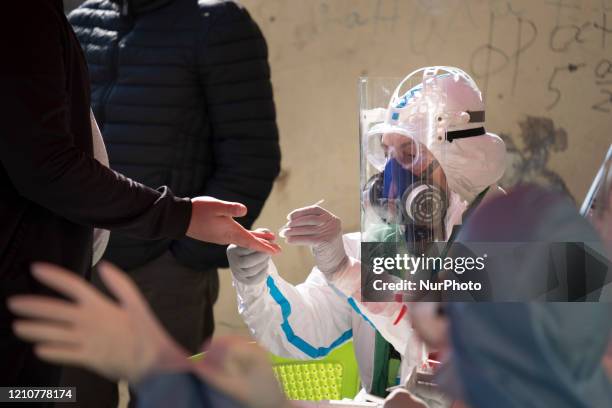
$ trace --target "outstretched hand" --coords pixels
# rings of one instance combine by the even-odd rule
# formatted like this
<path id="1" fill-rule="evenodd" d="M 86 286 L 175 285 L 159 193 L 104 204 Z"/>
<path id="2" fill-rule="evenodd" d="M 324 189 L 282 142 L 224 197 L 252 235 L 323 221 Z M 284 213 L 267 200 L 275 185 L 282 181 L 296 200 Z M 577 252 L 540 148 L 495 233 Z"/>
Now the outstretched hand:
<path id="1" fill-rule="evenodd" d="M 275 237 L 273 233 L 267 232 L 248 231 L 232 218 L 245 216 L 248 210 L 243 204 L 219 200 L 212 197 L 203 196 L 192 198 L 192 217 L 187 232 L 187 236 L 198 240 L 222 245 L 233 244 L 254 250 L 272 254 L 280 253 L 280 247 L 272 242 Z"/>
<path id="2" fill-rule="evenodd" d="M 13 329 L 18 337 L 35 344 L 35 352 L 38 357 L 52 363 L 76 365 L 90 369 L 110 379 L 125 379 L 136 383 L 145 376 L 156 372 L 188 369 L 187 353 L 168 336 L 154 316 L 136 287 L 126 275 L 110 264 L 104 262 L 99 269 L 102 280 L 118 302 L 111 301 L 77 275 L 57 266 L 39 263 L 32 267 L 33 276 L 40 282 L 70 299 L 64 300 L 52 297 L 35 295 L 20 295 L 9 298 L 7 307 L 20 318 L 14 322 Z"/>

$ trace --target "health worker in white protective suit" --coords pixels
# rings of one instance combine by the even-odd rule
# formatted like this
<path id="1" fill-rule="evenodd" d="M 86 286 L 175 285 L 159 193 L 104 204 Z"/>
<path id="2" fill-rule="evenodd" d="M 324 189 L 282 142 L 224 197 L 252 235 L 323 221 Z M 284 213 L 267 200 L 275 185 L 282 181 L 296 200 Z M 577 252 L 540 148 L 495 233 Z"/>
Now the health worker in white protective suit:
<path id="1" fill-rule="evenodd" d="M 427 352 L 414 334 L 406 314 L 398 315 L 401 303 L 362 303 L 360 291 L 360 244 L 362 240 L 404 241 L 414 248 L 424 241 L 447 241 L 454 227 L 462 223 L 462 213 L 486 196 L 503 192 L 495 183 L 502 177 L 505 167 L 505 146 L 502 139 L 484 130 L 484 106 L 481 93 L 472 79 L 460 69 L 449 67 L 428 67 L 413 72 L 400 83 L 386 108 L 362 110 L 362 148 L 367 159 L 368 176 L 362 186 L 363 196 L 362 232 L 342 234 L 340 219 L 318 205 L 297 209 L 290 213 L 283 234 L 289 244 L 310 245 L 317 263 L 304 283 L 295 286 L 282 279 L 268 255 L 231 245 L 228 249 L 228 258 L 237 292 L 239 312 L 257 341 L 271 352 L 280 356 L 304 359 L 320 358 L 352 338 L 363 387 L 372 394 L 384 396 L 386 388 L 404 380 L 427 361 Z M 440 399 L 433 398 L 428 406 L 444 406 Z M 410 85 L 406 93 L 400 91 Z"/>

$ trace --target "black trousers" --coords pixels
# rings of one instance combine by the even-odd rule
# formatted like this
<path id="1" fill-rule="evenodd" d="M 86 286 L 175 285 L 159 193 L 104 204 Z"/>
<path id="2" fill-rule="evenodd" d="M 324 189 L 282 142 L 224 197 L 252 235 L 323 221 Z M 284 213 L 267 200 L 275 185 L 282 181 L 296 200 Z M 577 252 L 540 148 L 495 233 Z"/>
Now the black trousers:
<path id="1" fill-rule="evenodd" d="M 212 337 L 214 330 L 213 306 L 219 295 L 219 281 L 217 269 L 201 271 L 191 269 L 178 263 L 170 252 L 166 252 L 160 257 L 142 266 L 128 272 L 139 288 L 162 324 L 175 340 L 193 354 L 199 351 L 204 341 Z M 117 384 L 86 370 L 75 368 L 66 368 L 63 373 L 61 382 L 63 386 L 77 386 L 77 403 L 57 404 L 58 407 L 116 408 L 119 400 Z M 94 283 L 98 288 L 103 286 L 97 275 L 94 275 Z M 134 406 L 135 395 L 131 393 L 130 406 Z"/>

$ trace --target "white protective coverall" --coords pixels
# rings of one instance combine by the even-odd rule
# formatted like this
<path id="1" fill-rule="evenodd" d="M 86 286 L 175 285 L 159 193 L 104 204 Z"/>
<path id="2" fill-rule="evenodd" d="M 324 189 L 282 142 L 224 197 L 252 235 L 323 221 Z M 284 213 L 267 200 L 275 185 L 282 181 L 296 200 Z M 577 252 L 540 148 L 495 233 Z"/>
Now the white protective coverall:
<path id="1" fill-rule="evenodd" d="M 360 302 L 360 233 L 343 235 L 344 250 L 349 260 L 340 270 L 325 275 L 317 267 L 313 268 L 305 282 L 295 286 L 282 279 L 272 261 L 268 262 L 266 278 L 249 284 L 241 282 L 234 277 L 234 285 L 237 291 L 239 312 L 256 340 L 274 354 L 285 357 L 308 359 L 323 357 L 336 347 L 353 338 L 362 384 L 367 390 L 371 389 L 373 377 L 376 329 L 402 356 L 400 375 L 401 384 L 414 368 L 424 363 L 427 357 L 425 349 L 415 335 L 406 314 L 400 323 L 393 325 L 400 303 L 375 303 L 375 312 Z M 479 136 L 463 138 L 430 146 L 434 156 L 439 162 L 446 176 L 450 194 L 449 206 L 445 218 L 446 238 L 455 225 L 462 223 L 462 214 L 480 193 L 488 189 L 485 198 L 504 192 L 496 184 L 503 175 L 506 165 L 506 152 L 504 142 L 496 135 L 486 132 Z M 466 76 L 446 76 L 448 95 L 445 99 L 447 107 L 453 111 L 484 111 L 484 106 L 480 92 L 472 81 L 465 81 Z M 484 126 L 484 123 L 467 123 L 460 129 Z"/>
<path id="2" fill-rule="evenodd" d="M 274 354 L 287 358 L 312 359 L 324 357 L 335 348 L 352 339 L 358 364 L 362 386 L 369 392 L 373 379 L 375 332 L 374 326 L 382 328 L 381 333 L 403 357 L 400 372 L 400 383 L 404 382 L 414 368 L 426 362 L 427 353 L 423 345 L 415 336 L 407 318 L 395 326 L 378 314 L 372 314 L 352 296 L 347 294 L 359 289 L 360 270 L 349 271 L 350 282 L 341 282 L 343 288 L 338 288 L 328 282 L 320 270 L 315 266 L 305 281 L 295 286 L 284 280 L 279 274 L 274 263 L 269 261 L 266 279 L 254 284 L 246 284 L 234 279 L 234 285 L 237 292 L 238 310 L 257 342 Z M 451 193 L 451 200 L 446 219 L 446 228 L 448 237 L 453 226 L 461 223 L 461 215 L 468 205 L 455 193 Z M 355 269 L 360 267 L 354 260 L 360 260 L 360 232 L 343 235 L 344 247 Z M 488 191 L 487 196 L 499 190 L 496 186 Z M 371 314 L 372 320 L 366 316 Z"/>
<path id="3" fill-rule="evenodd" d="M 312 359 L 324 357 L 337 347 L 352 339 L 358 364 L 362 386 L 369 390 L 373 379 L 375 332 L 374 326 L 364 315 L 354 299 L 346 296 L 327 282 L 321 271 L 314 267 L 305 282 L 295 286 L 284 280 L 279 274 L 273 262 L 269 261 L 267 278 L 260 283 L 252 284 L 245 284 L 234 279 L 238 300 L 238 310 L 257 342 L 274 354 L 287 358 Z M 399 351 L 402 356 L 401 381 L 410 373 L 415 364 L 422 362 L 426 356 L 422 346 L 409 328 L 404 334 L 405 346 Z M 360 232 L 344 234 L 343 239 L 346 252 L 352 258 L 360 259 Z M 405 356 L 407 350 L 411 355 Z M 413 347 L 406 347 L 410 343 Z"/>

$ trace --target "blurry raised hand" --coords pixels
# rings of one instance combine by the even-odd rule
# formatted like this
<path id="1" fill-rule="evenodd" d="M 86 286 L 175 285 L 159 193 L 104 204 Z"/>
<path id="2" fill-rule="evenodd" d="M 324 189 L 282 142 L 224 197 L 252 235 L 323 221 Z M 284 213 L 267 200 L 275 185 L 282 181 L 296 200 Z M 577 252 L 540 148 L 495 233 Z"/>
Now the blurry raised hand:
<path id="1" fill-rule="evenodd" d="M 33 295 L 20 295 L 9 298 L 8 306 L 17 316 L 13 329 L 18 337 L 35 344 L 35 353 L 43 360 L 58 364 L 76 365 L 92 370 L 109 379 L 126 379 L 134 385 L 144 378 L 160 373 L 177 372 L 190 372 L 249 407 L 255 408 L 290 407 L 290 403 L 286 400 L 274 375 L 266 352 L 254 344 L 236 337 L 229 337 L 216 340 L 208 349 L 204 360 L 197 363 L 189 362 L 187 353 L 168 336 L 150 310 L 135 286 L 126 275 L 108 263 L 104 263 L 99 267 L 102 280 L 117 301 L 112 301 L 76 275 L 62 268 L 48 264 L 37 264 L 32 268 L 35 279 L 65 296 L 70 300 L 62 300 L 54 297 Z"/>
<path id="2" fill-rule="evenodd" d="M 328 276 L 333 274 L 344 266 L 348 260 L 344 247 L 342 238 L 341 219 L 318 205 L 314 205 L 297 209 L 291 212 L 287 217 L 289 221 L 283 228 L 282 234 L 290 244 L 303 245 L 311 246 L 316 262 L 317 266 L 322 272 Z"/>
<path id="3" fill-rule="evenodd" d="M 219 200 L 212 197 L 203 196 L 192 198 L 192 214 L 186 235 L 197 240 L 223 245 L 232 244 L 271 254 L 280 253 L 280 246 L 269 241 L 274 240 L 274 234 L 260 232 L 248 231 L 232 218 L 245 216 L 248 210 L 243 204 Z"/>
<path id="4" fill-rule="evenodd" d="M 69 301 L 53 297 L 34 295 L 20 295 L 9 298 L 8 307 L 18 318 L 12 327 L 18 338 L 35 343 L 35 353 L 40 358 L 52 363 L 75 365 L 90 369 L 109 379 L 125 379 L 136 383 L 145 376 L 159 372 L 188 369 L 187 353 L 168 336 L 152 313 L 136 287 L 126 275 L 108 263 L 103 263 L 99 268 L 101 279 L 118 302 L 113 301 L 99 292 L 80 277 L 62 268 L 48 264 L 35 264 L 32 269 L 34 277 L 43 284 L 67 297 Z"/>

